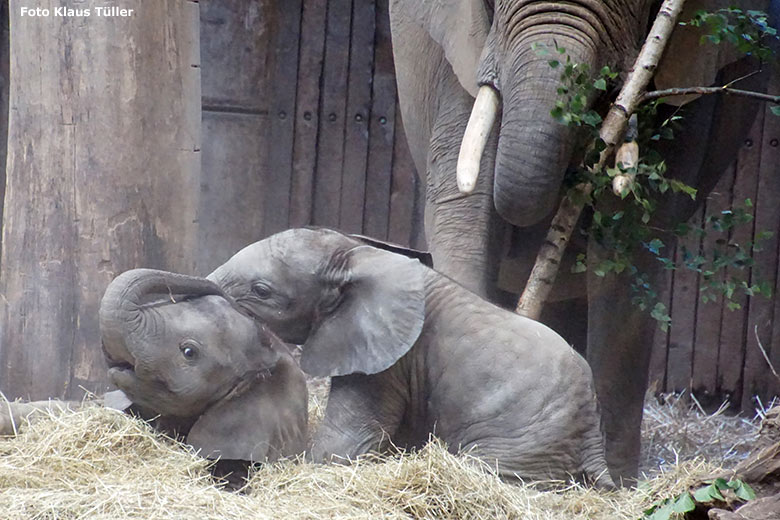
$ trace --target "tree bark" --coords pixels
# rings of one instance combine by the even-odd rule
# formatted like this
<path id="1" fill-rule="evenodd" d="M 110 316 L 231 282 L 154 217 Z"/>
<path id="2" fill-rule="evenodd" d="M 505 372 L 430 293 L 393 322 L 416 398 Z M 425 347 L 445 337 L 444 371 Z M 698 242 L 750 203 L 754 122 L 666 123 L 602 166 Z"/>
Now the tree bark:
<path id="1" fill-rule="evenodd" d="M 198 3 L 186 0 L 125 0 L 120 7 L 133 10 L 129 17 L 99 17 L 92 5 L 90 17 L 60 17 L 53 12 L 62 2 L 42 0 L 35 5 L 52 13 L 46 17 L 21 16 L 21 7 L 31 7 L 27 1 L 10 0 L 11 70 L 8 168 L 0 269 L 0 326 L 0 389 L 10 398 L 44 399 L 49 397 L 76 398 L 83 393 L 79 386 L 101 394 L 106 387 L 106 370 L 101 351 L 97 317 L 100 298 L 110 280 L 124 270 L 141 266 L 189 272 L 193 267 L 200 167 L 200 81 L 198 29 Z"/>
<path id="2" fill-rule="evenodd" d="M 597 171 L 601 170 L 624 133 L 631 115 L 642 100 L 642 96 L 655 71 L 664 49 L 676 25 L 677 20 L 685 0 L 664 0 L 642 48 L 616 100 L 612 105 L 600 129 L 600 137 L 606 144 L 606 149 L 601 153 L 599 162 L 592 168 Z M 563 253 L 586 200 L 589 199 L 592 189 L 591 184 L 582 184 L 575 187 L 575 194 L 564 197 L 558 211 L 552 221 L 548 235 L 541 248 L 525 289 L 518 302 L 516 309 L 516 313 L 539 320 L 542 309 L 554 282 Z"/>

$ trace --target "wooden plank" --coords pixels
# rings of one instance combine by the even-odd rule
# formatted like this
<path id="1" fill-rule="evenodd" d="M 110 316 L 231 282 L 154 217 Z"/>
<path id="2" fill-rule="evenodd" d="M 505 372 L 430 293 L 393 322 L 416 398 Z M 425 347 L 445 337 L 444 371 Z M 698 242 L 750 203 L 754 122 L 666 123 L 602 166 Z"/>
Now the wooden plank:
<path id="1" fill-rule="evenodd" d="M 722 312 L 724 307 L 723 296 L 720 291 L 708 291 L 708 301 L 704 302 L 700 299 L 696 314 L 696 331 L 693 356 L 692 391 L 703 406 L 720 405 L 720 398 L 717 394 L 717 374 Z M 705 219 L 720 218 L 723 212 L 731 207 L 731 198 L 733 185 L 735 178 L 735 168 L 732 164 L 724 173 L 705 201 L 704 213 Z M 708 233 L 702 240 L 702 249 L 706 252 L 715 250 L 719 240 L 725 238 L 722 233 L 714 233 L 708 227 Z M 722 271 L 715 275 L 716 279 L 721 282 L 725 279 Z M 710 293 L 714 294 L 714 299 L 710 299 Z"/>
<path id="2" fill-rule="evenodd" d="M 367 159 L 369 139 L 368 127 L 371 113 L 371 93 L 374 53 L 375 19 L 375 4 L 373 0 L 362 0 L 353 3 L 350 59 L 344 141 L 344 159 L 342 172 L 339 228 L 348 232 L 362 232 Z"/>
<path id="3" fill-rule="evenodd" d="M 189 272 L 194 266 L 199 165 L 200 117 L 200 80 L 198 56 L 198 4 L 189 1 L 149 2 L 127 0 L 121 6 L 135 11 L 131 24 L 124 18 L 104 18 L 98 23 L 85 23 L 77 18 L 20 16 L 20 2 L 10 2 L 10 25 L 12 29 L 8 172 L 0 283 L 4 297 L 0 311 L 0 389 L 10 398 L 82 397 L 81 383 L 90 391 L 101 392 L 107 388 L 107 375 L 100 345 L 97 308 L 104 289 L 114 276 L 129 268 L 142 266 Z M 52 0 L 41 0 L 36 6 L 51 9 L 61 3 Z"/>
<path id="4" fill-rule="evenodd" d="M 678 267 L 674 274 L 672 285 L 672 301 L 671 314 L 672 322 L 669 334 L 669 343 L 667 363 L 667 391 L 681 391 L 689 388 L 692 376 L 693 346 L 695 341 L 696 311 L 698 303 L 698 273 L 684 267 L 684 260 L 686 253 L 694 256 L 699 254 L 700 246 L 700 240 L 698 236 L 693 235 L 679 240 L 675 257 L 675 262 Z M 692 227 L 699 227 L 702 221 L 703 209 L 699 208 L 689 220 Z"/>
<path id="5" fill-rule="evenodd" d="M 773 319 L 771 340 L 768 344 L 762 341 L 762 345 L 768 353 L 771 366 L 764 370 L 764 375 L 768 382 L 766 394 L 764 396 L 764 405 L 774 396 L 780 396 L 780 378 L 772 373 L 772 369 L 780 374 L 780 238 L 776 238 L 780 230 L 780 222 L 777 222 L 773 230 L 777 245 L 775 263 L 776 268 L 775 275 L 775 282 L 773 290 Z M 773 120 L 772 133 L 769 143 L 772 154 L 768 163 L 762 163 L 761 174 L 766 176 L 768 182 L 774 185 L 774 195 L 780 195 L 780 163 L 778 163 L 778 148 L 780 137 L 780 131 L 778 131 L 778 116 L 766 116 Z M 774 80 L 777 85 L 778 73 L 775 71 Z M 757 226 L 756 231 L 762 230 Z"/>
<path id="6" fill-rule="evenodd" d="M 0 4 L 0 143 L 3 143 L 0 147 L 0 229 L 2 222 L 3 207 L 5 198 L 6 176 L 7 143 L 8 137 L 9 79 L 9 71 L 10 67 L 9 58 L 9 48 L 10 44 L 9 37 L 9 5 L 6 0 Z"/>
<path id="7" fill-rule="evenodd" d="M 775 286 L 778 238 L 777 231 L 780 227 L 780 185 L 776 177 L 776 166 L 780 160 L 780 119 L 768 112 L 768 106 L 765 110 L 757 195 L 755 203 L 755 222 L 754 227 L 755 231 L 769 230 L 775 233 L 754 256 L 755 264 L 751 274 L 753 282 L 760 277 L 768 282 L 771 286 Z M 742 410 L 748 413 L 754 409 L 753 395 L 759 395 L 763 400 L 767 396 L 769 385 L 765 376 L 768 366 L 758 347 L 756 334 L 767 351 L 771 350 L 773 310 L 773 303 L 764 297 L 750 297 L 749 305 L 742 393 Z"/>
<path id="8" fill-rule="evenodd" d="M 372 209 L 365 214 L 363 228 L 365 234 L 381 239 L 387 239 L 389 219 L 389 213 L 396 110 L 396 88 L 387 0 L 376 0 L 376 41 L 372 104 L 372 115 L 370 125 L 370 143 L 366 189 L 366 207 Z"/>
<path id="9" fill-rule="evenodd" d="M 312 224 L 312 211 L 314 191 L 314 182 L 317 154 L 317 139 L 319 124 L 320 85 L 323 71 L 327 0 L 309 0 L 304 2 L 302 15 L 296 105 L 290 209 L 289 224 L 292 228 Z"/>
<path id="10" fill-rule="evenodd" d="M 768 349 L 771 366 L 769 370 L 765 370 L 765 377 L 769 380 L 768 389 L 764 404 L 768 403 L 773 397 L 780 397 L 780 377 L 772 373 L 772 369 L 780 375 L 780 296 L 780 257 L 777 263 L 777 269 L 775 273 L 775 286 L 772 293 L 774 306 L 771 342 Z M 776 181 L 779 177 L 780 173 L 775 165 L 774 171 L 771 174 Z M 766 345 L 762 343 L 766 350 Z"/>
<path id="11" fill-rule="evenodd" d="M 395 121 L 395 129 L 393 153 L 392 170 L 388 240 L 400 244 L 411 246 L 415 231 L 415 205 L 418 186 L 416 170 L 409 151 L 400 115 L 400 107 L 398 106 Z"/>
<path id="12" fill-rule="evenodd" d="M 346 105 L 346 95 L 349 61 L 350 42 L 351 0 L 330 0 L 327 15 L 327 29 L 325 47 L 325 59 L 322 83 L 322 95 L 320 105 L 317 165 L 315 181 L 313 223 L 320 226 L 338 227 L 340 214 L 341 178 L 344 154 L 344 136 Z"/>
<path id="13" fill-rule="evenodd" d="M 267 143 L 268 127 L 267 117 L 223 112 L 203 112 L 202 174 L 200 184 L 199 223 L 199 244 L 197 250 L 196 274 L 206 275 L 244 246 L 262 238 L 261 232 L 264 212 L 268 203 L 264 198 L 268 182 L 266 174 L 269 170 L 265 144 Z"/>
<path id="14" fill-rule="evenodd" d="M 272 31 L 269 24 L 275 22 L 272 11 L 274 2 L 248 2 L 244 0 L 200 0 L 200 44 L 202 67 L 202 97 L 205 111 L 221 111 L 248 114 L 267 113 L 271 91 L 266 77 L 269 54 L 273 48 Z"/>
<path id="15" fill-rule="evenodd" d="M 723 312 L 719 345 L 718 374 L 718 391 L 737 408 L 741 406 L 742 392 L 742 374 L 745 352 L 745 335 L 748 307 L 748 303 L 745 297 L 739 297 L 735 300 L 741 305 L 741 309 Z M 762 143 L 761 138 L 763 123 L 763 112 L 759 111 L 757 118 L 738 153 L 735 174 L 735 181 L 733 186 L 732 201 L 742 204 L 748 198 L 755 203 Z M 738 227 L 732 231 L 730 239 L 743 245 L 752 239 L 752 225 Z M 750 274 L 739 270 L 727 269 L 726 276 L 745 277 Z"/>
<path id="16" fill-rule="evenodd" d="M 238 0 L 201 0 L 200 5 L 202 30 L 200 36 L 203 110 L 202 175 L 200 187 L 198 247 L 196 253 L 196 272 L 202 275 L 208 273 L 243 246 L 262 237 L 268 169 L 269 89 L 266 66 L 272 48 L 270 23 L 274 20 L 270 13 L 272 8 L 266 3 L 257 4 Z"/>
<path id="17" fill-rule="evenodd" d="M 268 140 L 268 168 L 265 194 L 266 208 L 263 224 L 264 236 L 270 235 L 287 228 L 289 220 L 292 170 L 293 166 L 294 116 L 296 109 L 296 89 L 298 73 L 298 59 L 301 23 L 302 0 L 286 0 L 282 2 L 273 2 L 273 19 L 270 23 L 273 28 L 273 49 L 269 65 L 271 92 L 271 104 L 269 110 L 270 126 Z"/>

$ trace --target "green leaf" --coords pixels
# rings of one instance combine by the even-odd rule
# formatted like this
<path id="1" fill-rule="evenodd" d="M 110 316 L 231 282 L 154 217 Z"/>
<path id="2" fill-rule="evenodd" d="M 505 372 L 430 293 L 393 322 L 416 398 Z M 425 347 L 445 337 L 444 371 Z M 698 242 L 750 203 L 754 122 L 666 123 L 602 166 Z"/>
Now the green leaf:
<path id="1" fill-rule="evenodd" d="M 606 91 L 607 86 L 606 84 L 606 80 L 603 78 L 598 78 L 598 79 L 594 81 L 593 86 L 596 90 Z"/>
<path id="2" fill-rule="evenodd" d="M 656 509 L 651 516 L 648 517 L 649 520 L 669 520 L 674 511 L 673 510 L 673 504 L 669 503 Z"/>
<path id="3" fill-rule="evenodd" d="M 738 485 L 736 488 L 732 487 L 732 488 L 739 499 L 746 501 L 753 500 L 757 497 L 754 491 L 747 483 L 740 480 L 730 482 Z"/>
<path id="4" fill-rule="evenodd" d="M 664 243 L 660 239 L 656 238 L 646 244 L 646 248 L 652 253 L 656 255 L 660 255 L 660 249 L 664 248 Z"/>
<path id="5" fill-rule="evenodd" d="M 780 116 L 780 105 L 770 106 L 770 110 L 772 113 L 773 114 L 777 116 Z"/>
<path id="6" fill-rule="evenodd" d="M 557 60 L 549 60 L 548 63 L 551 68 L 557 68 L 560 64 L 561 63 Z"/>
<path id="7" fill-rule="evenodd" d="M 670 179 L 670 184 L 674 192 L 682 192 L 688 194 L 695 201 L 697 191 L 696 189 L 682 182 L 675 179 Z"/>
<path id="8" fill-rule="evenodd" d="M 753 500 L 756 496 L 755 493 L 751 487 L 740 479 L 737 479 L 726 482 L 724 480 L 724 486 L 718 486 L 722 489 L 729 489 L 733 490 L 737 497 L 745 501 Z"/>
<path id="9" fill-rule="evenodd" d="M 662 324 L 668 325 L 671 321 L 671 317 L 668 313 L 668 310 L 664 303 L 658 301 L 654 306 L 651 312 L 651 317 L 656 320 Z"/>
<path id="10" fill-rule="evenodd" d="M 692 496 L 687 491 L 677 498 L 672 507 L 673 512 L 678 513 L 684 513 L 689 512 L 695 509 L 696 504 Z"/>
<path id="11" fill-rule="evenodd" d="M 725 501 L 717 486 L 714 483 L 707 486 L 702 487 L 695 491 L 693 495 L 694 499 L 698 502 L 702 503 L 711 502 L 716 500 Z"/>
<path id="12" fill-rule="evenodd" d="M 591 110 L 582 115 L 582 121 L 586 124 L 592 127 L 596 128 L 601 124 L 602 120 L 601 116 L 596 112 Z"/>

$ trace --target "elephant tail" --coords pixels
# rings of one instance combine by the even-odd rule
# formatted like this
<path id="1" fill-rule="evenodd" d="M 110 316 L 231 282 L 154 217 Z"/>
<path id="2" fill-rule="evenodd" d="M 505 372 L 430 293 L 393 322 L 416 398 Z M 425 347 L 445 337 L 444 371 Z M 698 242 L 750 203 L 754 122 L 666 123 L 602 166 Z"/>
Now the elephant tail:
<path id="1" fill-rule="evenodd" d="M 601 422 L 601 416 L 597 399 L 593 397 L 592 404 L 593 409 L 590 415 L 594 420 L 585 437 L 583 445 L 583 461 L 582 468 L 587 481 L 591 483 L 597 488 L 607 490 L 613 490 L 617 488 L 611 476 L 606 462 L 605 449 L 605 437 Z"/>

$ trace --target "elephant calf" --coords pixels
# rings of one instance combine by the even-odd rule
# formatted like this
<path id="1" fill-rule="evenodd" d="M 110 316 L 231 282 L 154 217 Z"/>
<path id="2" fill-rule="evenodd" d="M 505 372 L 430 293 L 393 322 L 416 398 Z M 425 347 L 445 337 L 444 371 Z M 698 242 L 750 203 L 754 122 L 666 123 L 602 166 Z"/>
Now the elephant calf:
<path id="1" fill-rule="evenodd" d="M 301 367 L 312 376 L 334 376 L 323 423 L 314 436 L 313 458 L 354 457 L 390 443 L 410 447 L 424 444 L 432 432 L 454 449 L 468 450 L 495 465 L 502 476 L 530 479 L 565 479 L 570 476 L 585 477 L 602 487 L 613 487 L 604 458 L 603 437 L 591 373 L 587 363 L 555 332 L 539 323 L 494 306 L 439 273 L 406 256 L 373 247 L 353 237 L 322 229 L 296 229 L 283 232 L 244 248 L 209 276 L 248 313 L 267 325 L 285 341 L 303 345 Z"/>
<path id="2" fill-rule="evenodd" d="M 107 288 L 100 306 L 100 328 L 111 381 L 145 412 L 162 416 L 158 425 L 164 430 L 175 430 L 205 457 L 256 462 L 270 461 L 304 452 L 307 438 L 308 400 L 305 377 L 282 342 L 261 324 L 239 312 L 216 285 L 205 279 L 149 269 L 135 269 L 121 274 Z"/>

